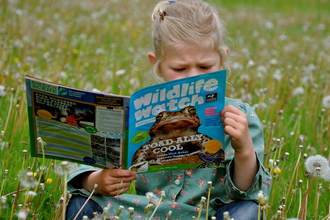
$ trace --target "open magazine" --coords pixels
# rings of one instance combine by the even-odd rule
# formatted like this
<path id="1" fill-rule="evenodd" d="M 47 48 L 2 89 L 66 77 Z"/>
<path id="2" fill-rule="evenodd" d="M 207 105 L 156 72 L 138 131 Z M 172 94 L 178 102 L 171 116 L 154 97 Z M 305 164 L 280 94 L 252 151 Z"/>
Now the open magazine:
<path id="1" fill-rule="evenodd" d="M 31 152 L 32 156 L 66 160 L 107 168 L 118 168 L 129 169 L 138 173 L 191 168 L 224 167 L 224 151 L 222 147 L 224 143 L 224 133 L 220 113 L 224 106 L 225 98 L 226 70 L 181 79 L 147 87 L 139 90 L 130 97 L 83 90 L 57 84 L 26 76 L 26 88 L 31 141 Z M 47 144 L 43 147 L 38 142 L 38 136 Z"/>

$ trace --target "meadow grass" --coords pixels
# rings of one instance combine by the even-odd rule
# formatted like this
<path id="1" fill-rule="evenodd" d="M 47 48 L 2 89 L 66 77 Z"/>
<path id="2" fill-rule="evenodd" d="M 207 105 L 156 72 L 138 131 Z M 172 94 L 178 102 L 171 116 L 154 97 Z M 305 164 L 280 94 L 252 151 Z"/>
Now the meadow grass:
<path id="1" fill-rule="evenodd" d="M 0 197 L 0 218 L 9 219 L 17 219 L 16 215 L 23 206 L 31 209 L 29 218 L 42 219 L 55 219 L 61 216 L 61 201 L 65 179 L 63 172 L 55 172 L 61 165 L 60 161 L 30 157 L 29 133 L 25 95 L 24 76 L 29 75 L 62 84 L 90 90 L 95 88 L 104 92 L 128 95 L 140 88 L 153 83 L 146 54 L 152 50 L 149 18 L 156 1 L 150 0 L 108 0 L 90 1 L 84 0 L 56 1 L 44 0 L 40 1 L 0 0 L 0 102 Z M 273 176 L 273 186 L 265 212 L 265 219 L 285 219 L 289 218 L 312 219 L 330 219 L 329 182 L 306 174 L 304 163 L 307 157 L 314 155 L 322 155 L 329 159 L 330 101 L 322 103 L 330 93 L 330 19 L 327 0 L 295 0 L 291 1 L 279 0 L 263 1 L 259 0 L 217 1 L 210 1 L 219 7 L 219 14 L 225 20 L 229 38 L 227 42 L 231 52 L 231 74 L 228 79 L 227 96 L 240 99 L 254 107 L 264 126 L 265 140 L 265 166 L 269 168 Z M 35 181 L 43 182 L 45 187 L 26 183 L 27 171 L 33 171 Z M 38 195 L 26 196 L 26 191 L 35 191 Z"/>

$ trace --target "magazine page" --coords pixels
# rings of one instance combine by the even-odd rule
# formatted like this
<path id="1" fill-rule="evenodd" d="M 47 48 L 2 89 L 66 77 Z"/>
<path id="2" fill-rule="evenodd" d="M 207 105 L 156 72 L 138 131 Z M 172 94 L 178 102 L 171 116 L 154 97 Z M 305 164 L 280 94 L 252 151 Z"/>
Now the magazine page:
<path id="1" fill-rule="evenodd" d="M 138 173 L 191 168 L 224 167 L 224 151 L 222 148 L 224 141 L 224 136 L 223 125 L 219 115 L 224 106 L 225 98 L 226 70 L 220 71 L 172 81 L 142 89 L 132 95 L 130 107 L 129 146 L 127 159 L 129 168 Z"/>
<path id="2" fill-rule="evenodd" d="M 42 157 L 44 155 L 48 158 L 67 160 L 109 168 L 116 168 L 120 167 L 125 163 L 124 158 L 124 153 L 125 141 L 127 137 L 127 128 L 129 97 L 123 96 L 112 95 L 96 92 L 87 91 L 60 85 L 27 76 L 26 79 L 26 85 L 31 145 L 31 152 L 32 156 Z M 43 148 L 38 145 L 38 140 L 39 136 L 46 144 Z"/>

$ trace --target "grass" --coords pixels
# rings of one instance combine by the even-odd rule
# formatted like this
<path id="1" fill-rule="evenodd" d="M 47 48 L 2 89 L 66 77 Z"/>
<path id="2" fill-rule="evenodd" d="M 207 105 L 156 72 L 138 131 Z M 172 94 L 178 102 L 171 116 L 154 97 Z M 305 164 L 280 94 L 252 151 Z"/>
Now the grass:
<path id="1" fill-rule="evenodd" d="M 146 85 L 154 82 L 144 79 L 149 73 L 150 68 L 146 56 L 147 52 L 152 50 L 149 18 L 155 2 L 151 0 L 93 1 L 82 0 L 62 1 L 45 1 L 0 0 L 0 84 L 6 88 L 5 95 L 0 96 L 0 178 L 0 196 L 8 195 L 5 202 L 0 204 L 0 218 L 15 219 L 14 213 L 19 213 L 20 205 L 30 207 L 30 218 L 36 212 L 36 219 L 54 219 L 61 211 L 60 204 L 65 177 L 55 172 L 60 165 L 60 161 L 36 159 L 29 156 L 29 135 L 24 88 L 24 76 L 29 75 L 71 86 L 88 89 L 96 88 L 105 92 L 127 95 Z M 306 157 L 319 154 L 329 159 L 329 145 L 330 109 L 322 104 L 323 98 L 330 95 L 330 42 L 330 20 L 327 0 L 307 1 L 286 1 L 282 0 L 272 1 L 220 1 L 210 0 L 219 7 L 219 13 L 226 22 L 229 38 L 227 43 L 231 51 L 232 73 L 228 80 L 227 96 L 240 99 L 251 104 L 264 124 L 265 140 L 265 166 L 271 169 L 270 158 L 276 162 L 272 190 L 266 210 L 266 219 L 284 219 L 296 217 L 303 219 L 327 219 L 330 212 L 330 205 L 328 197 L 330 186 L 328 182 L 305 175 L 304 161 Z M 46 188 L 24 187 L 20 176 L 28 171 L 37 172 L 43 162 L 46 168 L 39 170 L 40 177 Z M 37 190 L 37 196 L 28 198 L 24 192 Z M 11 196 L 19 189 L 24 191 L 18 192 L 16 197 Z"/>

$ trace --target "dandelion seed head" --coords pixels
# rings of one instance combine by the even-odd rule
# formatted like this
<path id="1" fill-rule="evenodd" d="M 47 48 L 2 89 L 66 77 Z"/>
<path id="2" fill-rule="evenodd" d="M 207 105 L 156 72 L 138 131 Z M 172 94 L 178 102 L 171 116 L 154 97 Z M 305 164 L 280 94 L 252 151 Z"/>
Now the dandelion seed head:
<path id="1" fill-rule="evenodd" d="M 118 70 L 115 72 L 116 77 L 117 76 L 120 76 L 125 74 L 126 72 L 126 70 L 122 69 Z"/>
<path id="2" fill-rule="evenodd" d="M 322 100 L 322 103 L 325 108 L 330 109 L 330 95 L 327 95 L 329 96 L 325 96 Z"/>
<path id="3" fill-rule="evenodd" d="M 149 203 L 153 203 L 158 201 L 158 197 L 153 193 L 151 192 L 147 192 L 146 194 L 147 200 L 148 198 Z"/>
<path id="4" fill-rule="evenodd" d="M 21 209 L 18 213 L 17 215 L 18 219 L 23 220 L 27 219 L 28 215 L 28 212 L 24 210 Z"/>
<path id="5" fill-rule="evenodd" d="M 34 177 L 33 172 L 27 171 L 29 172 L 23 171 L 22 170 L 19 174 L 19 178 L 22 185 L 27 188 L 33 187 L 37 185 L 38 183 L 38 182 Z"/>
<path id="6" fill-rule="evenodd" d="M 327 170 L 329 169 L 329 161 L 324 157 L 320 155 L 315 155 L 317 156 L 311 156 L 306 159 L 305 163 L 305 167 L 308 173 L 309 172 L 312 176 L 316 177 L 320 177 L 322 178 Z"/>
<path id="7" fill-rule="evenodd" d="M 300 96 L 304 94 L 304 92 L 305 92 L 303 87 L 297 87 L 293 90 L 292 95 L 295 96 Z"/>
<path id="8" fill-rule="evenodd" d="M 61 71 L 58 75 L 59 78 L 62 79 L 67 79 L 68 78 L 68 74 L 64 71 Z"/>
<path id="9" fill-rule="evenodd" d="M 76 163 L 74 163 L 66 161 L 62 161 L 61 164 L 56 166 L 55 168 L 55 172 L 59 175 L 69 175 L 74 172 L 77 168 L 78 167 Z"/>
<path id="10" fill-rule="evenodd" d="M 92 91 L 95 92 L 101 92 L 99 89 L 95 88 L 93 88 Z"/>
<path id="11" fill-rule="evenodd" d="M 328 167 L 324 172 L 323 176 L 321 178 L 328 182 L 330 182 L 330 167 Z"/>

